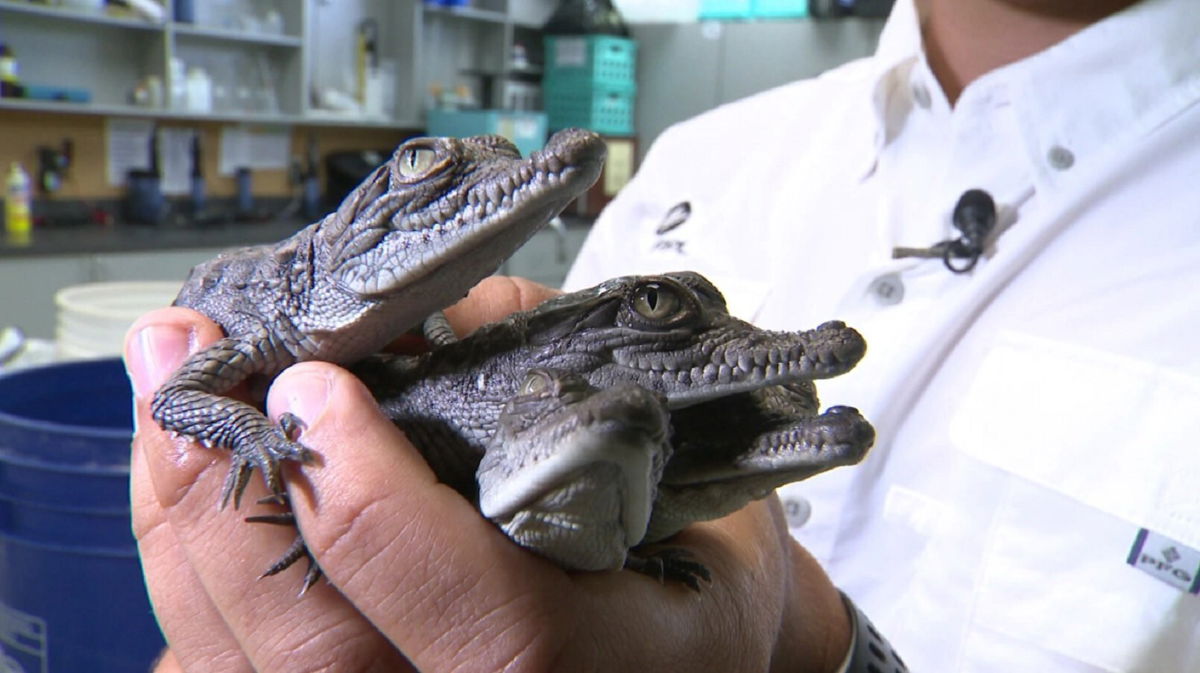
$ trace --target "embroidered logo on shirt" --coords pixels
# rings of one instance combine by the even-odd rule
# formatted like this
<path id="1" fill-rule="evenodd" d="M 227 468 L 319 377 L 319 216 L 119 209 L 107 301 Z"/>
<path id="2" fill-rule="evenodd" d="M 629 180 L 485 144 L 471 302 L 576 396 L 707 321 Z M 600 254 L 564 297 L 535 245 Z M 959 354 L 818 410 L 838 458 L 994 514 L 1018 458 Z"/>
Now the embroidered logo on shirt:
<path id="1" fill-rule="evenodd" d="M 690 217 L 691 211 L 690 201 L 683 201 L 670 208 L 656 229 L 657 235 L 663 235 L 677 228 L 685 222 Z"/>
<path id="2" fill-rule="evenodd" d="M 1143 528 L 1139 530 L 1127 559 L 1127 563 L 1174 587 L 1192 594 L 1200 594 L 1200 552 L 1176 541 Z"/>
<path id="3" fill-rule="evenodd" d="M 660 250 L 673 251 L 679 254 L 683 254 L 686 241 L 681 239 L 666 239 L 662 237 L 682 225 L 691 217 L 691 202 L 683 201 L 670 208 L 655 230 L 658 237 L 653 246 L 653 250 Z"/>

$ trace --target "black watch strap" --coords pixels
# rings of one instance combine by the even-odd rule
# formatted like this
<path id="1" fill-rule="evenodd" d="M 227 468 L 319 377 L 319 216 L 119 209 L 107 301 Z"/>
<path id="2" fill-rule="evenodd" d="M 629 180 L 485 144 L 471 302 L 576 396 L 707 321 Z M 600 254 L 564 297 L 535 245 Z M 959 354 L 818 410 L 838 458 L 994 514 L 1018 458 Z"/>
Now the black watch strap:
<path id="1" fill-rule="evenodd" d="M 854 646 L 845 673 L 908 673 L 908 668 L 887 641 L 878 631 L 863 612 L 843 592 L 842 597 L 851 618 L 854 631 Z"/>

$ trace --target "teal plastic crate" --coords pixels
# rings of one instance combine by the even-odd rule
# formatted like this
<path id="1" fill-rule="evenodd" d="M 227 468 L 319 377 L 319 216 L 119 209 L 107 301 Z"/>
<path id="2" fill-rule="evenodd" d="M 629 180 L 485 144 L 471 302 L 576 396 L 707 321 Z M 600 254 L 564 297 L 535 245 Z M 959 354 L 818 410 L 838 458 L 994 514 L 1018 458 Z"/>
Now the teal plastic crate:
<path id="1" fill-rule="evenodd" d="M 636 65 L 637 43 L 631 39 L 605 35 L 580 35 L 576 36 L 548 36 L 544 37 L 545 57 L 545 79 L 563 82 L 571 82 L 577 85 L 627 86 L 636 84 Z"/>
<path id="2" fill-rule="evenodd" d="M 743 19 L 750 18 L 753 14 L 753 5 L 752 0 L 701 0 L 698 13 L 700 19 Z"/>
<path id="3" fill-rule="evenodd" d="M 541 112 L 490 110 L 455 110 L 433 109 L 427 113 L 427 133 L 432 136 L 460 137 L 489 134 L 501 135 L 513 142 L 524 156 L 543 147 L 547 137 L 547 115 Z"/>
<path id="4" fill-rule="evenodd" d="M 755 18 L 795 18 L 808 16 L 808 0 L 752 0 L 752 13 Z"/>
<path id="5" fill-rule="evenodd" d="M 555 130 L 570 127 L 587 128 L 601 134 L 616 135 L 631 135 L 634 131 L 634 107 L 637 88 L 631 85 L 613 86 L 599 84 L 588 87 L 580 87 L 576 83 L 547 80 L 544 84 L 544 98 L 549 127 Z"/>

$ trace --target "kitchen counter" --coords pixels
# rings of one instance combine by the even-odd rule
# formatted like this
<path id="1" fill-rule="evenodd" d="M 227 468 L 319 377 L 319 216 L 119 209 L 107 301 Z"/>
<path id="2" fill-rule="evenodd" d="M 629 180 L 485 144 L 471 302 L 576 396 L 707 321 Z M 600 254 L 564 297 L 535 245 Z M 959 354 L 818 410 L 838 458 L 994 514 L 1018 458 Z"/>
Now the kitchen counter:
<path id="1" fill-rule="evenodd" d="M 0 260 L 11 258 L 120 252 L 145 252 L 159 250 L 184 250 L 200 248 L 224 248 L 278 241 L 290 235 L 309 223 L 299 219 L 279 219 L 261 222 L 194 226 L 162 225 L 156 226 L 119 224 L 109 226 L 95 225 L 83 225 L 64 227 L 38 227 L 33 230 L 28 242 L 21 243 L 0 238 Z"/>
<path id="2" fill-rule="evenodd" d="M 231 247 L 281 241 L 308 223 L 297 218 L 281 218 L 269 221 L 195 226 L 169 225 L 151 226 L 120 224 L 110 226 L 90 225 L 35 227 L 28 242 L 20 244 L 8 241 L 0 233 L 0 328 L 10 325 L 20 326 L 28 336 L 51 339 L 55 332 L 55 293 L 65 287 L 89 282 L 183 280 L 189 269 Z M 591 219 L 569 216 L 564 230 L 543 229 L 502 266 L 498 273 L 521 276 L 552 286 L 559 286 L 590 228 Z"/>

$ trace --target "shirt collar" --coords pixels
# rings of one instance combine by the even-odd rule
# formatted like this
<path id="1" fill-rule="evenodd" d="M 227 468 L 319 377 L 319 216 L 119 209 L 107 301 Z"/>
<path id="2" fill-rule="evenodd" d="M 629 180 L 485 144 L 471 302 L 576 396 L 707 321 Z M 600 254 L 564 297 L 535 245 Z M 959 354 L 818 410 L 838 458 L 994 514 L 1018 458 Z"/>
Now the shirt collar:
<path id="1" fill-rule="evenodd" d="M 1119 139 L 1149 132 L 1200 98 L 1200 12 L 1196 12 L 1195 0 L 1144 0 L 1091 26 L 1048 49 L 987 74 L 970 84 L 959 97 L 958 108 L 987 103 L 1012 105 L 1021 122 L 1023 138 L 1037 174 L 1047 177 L 1063 170 L 1063 164 L 1090 160 Z M 915 64 L 924 62 L 920 18 L 913 0 L 898 0 L 882 31 L 874 58 L 873 105 L 877 122 L 876 150 L 886 144 L 887 113 L 892 96 L 912 96 L 909 78 Z"/>
<path id="2" fill-rule="evenodd" d="M 1200 98 L 1200 16 L 1194 0 L 1144 0 L 1029 58 L 988 74 L 973 84 L 1006 86 L 1023 131 L 1030 159 L 1038 163 L 1042 174 L 1055 173 L 1052 154 L 1064 152 L 1075 162 L 1101 161 L 1106 149 L 1119 148 L 1122 140 L 1141 138 Z"/>

